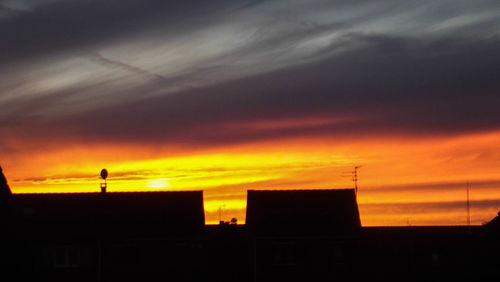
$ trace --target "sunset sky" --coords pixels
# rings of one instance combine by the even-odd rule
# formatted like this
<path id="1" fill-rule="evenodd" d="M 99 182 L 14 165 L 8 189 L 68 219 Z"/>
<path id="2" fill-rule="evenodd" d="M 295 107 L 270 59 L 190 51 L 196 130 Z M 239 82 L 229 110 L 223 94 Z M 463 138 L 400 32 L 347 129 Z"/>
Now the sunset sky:
<path id="1" fill-rule="evenodd" d="M 108 191 L 204 190 L 207 223 L 217 223 L 220 207 L 224 221 L 236 217 L 244 223 L 247 189 L 317 189 L 354 187 L 350 176 L 354 166 L 360 166 L 358 201 L 363 225 L 446 225 L 466 223 L 466 182 L 470 182 L 471 218 L 473 224 L 481 224 L 493 218 L 500 209 L 500 1 L 466 0 L 294 1 L 250 1 L 74 0 L 0 0 L 0 163 L 14 193 L 80 192 L 99 192 L 99 171 L 105 167 L 109 170 Z"/>

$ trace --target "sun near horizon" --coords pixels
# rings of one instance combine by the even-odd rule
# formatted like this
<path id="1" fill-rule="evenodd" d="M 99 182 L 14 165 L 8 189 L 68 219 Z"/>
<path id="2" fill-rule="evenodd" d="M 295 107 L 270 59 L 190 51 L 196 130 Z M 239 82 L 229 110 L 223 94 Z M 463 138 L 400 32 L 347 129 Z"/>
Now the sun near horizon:
<path id="1" fill-rule="evenodd" d="M 194 152 L 167 154 L 161 158 L 153 158 L 146 148 L 124 148 L 114 147 L 109 149 L 79 148 L 28 156 L 17 161 L 7 161 L 4 166 L 13 193 L 53 193 L 98 192 L 100 180 L 98 172 L 100 166 L 109 169 L 108 192 L 137 191 L 170 191 L 203 190 L 207 223 L 218 223 L 221 209 L 222 219 L 227 221 L 236 216 L 240 223 L 245 220 L 246 194 L 247 189 L 330 189 L 354 187 L 351 174 L 355 165 L 363 165 L 358 171 L 359 187 L 358 201 L 363 226 L 390 225 L 462 225 L 466 223 L 466 182 L 470 183 L 472 210 L 472 224 L 482 224 L 496 215 L 500 201 L 499 183 L 494 166 L 482 159 L 474 159 L 475 154 L 467 151 L 467 147 L 483 146 L 494 149 L 500 134 L 478 134 L 447 139 L 431 138 L 417 142 L 409 142 L 404 139 L 379 138 L 375 144 L 349 140 L 333 144 L 327 139 L 303 139 L 238 146 Z M 136 155 L 120 154 L 120 150 L 132 152 Z M 456 153 L 458 147 L 465 151 L 462 155 Z M 392 149 L 398 145 L 398 152 Z M 24 163 L 22 167 L 15 163 Z"/>

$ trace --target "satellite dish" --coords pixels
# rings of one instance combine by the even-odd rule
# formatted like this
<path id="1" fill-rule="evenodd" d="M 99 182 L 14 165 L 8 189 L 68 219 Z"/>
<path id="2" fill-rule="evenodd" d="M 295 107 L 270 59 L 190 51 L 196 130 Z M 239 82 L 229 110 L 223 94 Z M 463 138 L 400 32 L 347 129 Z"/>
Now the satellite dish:
<path id="1" fill-rule="evenodd" d="M 106 170 L 105 168 L 101 170 L 100 174 L 102 179 L 106 180 L 107 176 L 108 178 L 108 173 L 107 168 Z"/>

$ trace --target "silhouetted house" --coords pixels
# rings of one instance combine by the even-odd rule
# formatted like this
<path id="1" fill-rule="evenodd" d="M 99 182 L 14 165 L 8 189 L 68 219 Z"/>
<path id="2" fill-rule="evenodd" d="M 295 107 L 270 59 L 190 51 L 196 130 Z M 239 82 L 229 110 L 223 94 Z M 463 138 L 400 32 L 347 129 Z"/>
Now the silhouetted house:
<path id="1" fill-rule="evenodd" d="M 12 251 L 12 261 L 18 273 L 22 273 L 24 279 L 76 280 L 87 281 L 102 279 L 109 280 L 132 278 L 138 279 L 168 272 L 171 277 L 184 278 L 200 274 L 191 271 L 193 267 L 202 267 L 201 263 L 192 264 L 200 257 L 197 241 L 202 234 L 205 225 L 204 218 L 203 195 L 202 191 L 190 191 L 186 192 L 153 192 L 50 194 L 12 194 L 13 218 L 11 229 L 11 236 L 17 243 Z"/>
<path id="2" fill-rule="evenodd" d="M 344 189 L 342 190 L 314 190 L 248 191 L 247 198 L 247 206 L 246 223 L 253 238 L 255 262 L 255 276 L 258 281 L 306 281 L 322 279 L 343 279 L 347 277 L 353 267 L 352 250 L 357 241 L 357 235 L 361 228 L 359 213 L 354 189 Z"/>
<path id="3" fill-rule="evenodd" d="M 11 209 L 10 200 L 12 194 L 10 188 L 7 183 L 7 180 L 3 173 L 1 166 L 0 167 L 0 249 L 1 247 L 0 256 L 0 270 L 2 273 L 6 273 L 4 268 L 9 264 L 10 258 L 8 254 L 8 247 L 12 243 L 8 241 L 12 238 L 9 233 L 10 228 L 11 214 Z"/>
<path id="4" fill-rule="evenodd" d="M 6 207 L 7 203 L 10 199 L 10 197 L 12 194 L 9 186 L 8 185 L 7 180 L 4 174 L 3 173 L 2 167 L 0 165 L 0 204 L 2 209 Z"/>

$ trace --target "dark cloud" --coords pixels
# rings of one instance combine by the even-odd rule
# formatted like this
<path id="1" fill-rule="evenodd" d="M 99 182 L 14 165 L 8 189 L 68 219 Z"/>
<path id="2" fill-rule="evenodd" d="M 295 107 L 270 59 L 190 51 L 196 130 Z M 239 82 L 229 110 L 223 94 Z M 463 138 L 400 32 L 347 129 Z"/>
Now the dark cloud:
<path id="1" fill-rule="evenodd" d="M 488 33 L 488 26 L 498 26 L 499 18 L 487 14 L 489 4 L 493 11 L 498 6 L 486 0 L 471 8 L 462 2 L 450 11 L 432 2 L 405 8 L 392 1 L 381 1 L 381 7 L 370 7 L 368 1 L 353 5 L 341 0 L 334 5 L 356 11 L 346 19 L 334 14 L 335 10 L 330 7 L 333 20 L 318 12 L 327 4 L 314 2 L 303 18 L 296 11 L 281 2 L 255 1 L 238 1 L 229 7 L 213 1 L 188 1 L 182 4 L 168 4 L 164 1 L 127 1 L 121 3 L 93 1 L 59 2 L 33 7 L 32 12 L 21 13 L 0 23 L 0 59 L 15 62 L 54 53 L 73 52 L 113 74 L 123 72 L 123 76 L 110 78 L 101 82 L 65 86 L 40 95 L 27 95 L 12 102 L 0 104 L 0 136 L 5 148 L 13 148 L 4 140 L 36 140 L 40 145 L 57 139 L 73 142 L 125 142 L 149 144 L 219 145 L 289 137 L 322 135 L 336 137 L 385 135 L 451 135 L 500 129 L 498 76 L 500 72 L 500 37 L 492 31 Z M 189 48 L 200 40 L 200 33 L 189 33 L 205 25 L 233 27 L 218 16 L 229 11 L 243 15 L 242 21 L 254 30 L 246 44 L 221 44 L 222 52 L 206 49 L 214 54 L 170 73 L 148 62 L 156 60 L 172 63 L 160 55 L 135 64 L 128 59 L 136 54 L 130 52 L 116 58 L 86 47 L 106 46 L 129 38 L 135 44 L 134 38 L 144 32 L 161 30 L 161 37 L 176 38 L 181 35 L 194 39 L 181 47 Z M 256 123 L 297 120 L 302 119 L 326 119 L 332 122 L 297 124 L 293 126 L 257 127 Z M 405 29 L 394 31 L 383 22 L 395 15 L 403 15 L 410 21 L 401 24 Z M 124 88 L 117 86 L 138 78 L 140 82 Z M 262 22 L 252 22 L 254 16 L 259 19 L 267 12 L 271 15 Z M 425 21 L 414 20 L 420 14 L 425 14 Z M 181 49 L 172 57 L 186 56 Z M 218 29 L 212 36 L 224 38 Z M 54 109 L 60 114 L 44 114 Z M 5 86 L 6 92 L 16 87 Z"/>
<path id="2" fill-rule="evenodd" d="M 45 177 L 29 177 L 31 178 L 27 178 L 23 179 L 23 181 L 36 182 L 42 182 L 47 180 L 47 178 Z"/>
<path id="3" fill-rule="evenodd" d="M 399 184 L 394 186 L 388 185 L 381 187 L 371 187 L 364 191 L 370 193 L 376 193 L 378 192 L 385 193 L 390 190 L 391 191 L 410 191 L 414 192 L 423 191 L 434 191 L 438 190 L 442 191 L 447 190 L 464 190 L 467 184 L 465 182 L 454 181 L 456 182 L 446 182 L 424 183 Z M 495 188 L 500 187 L 500 180 L 482 180 L 480 181 L 474 181 L 469 183 L 473 189 L 482 189 Z"/>
<path id="4" fill-rule="evenodd" d="M 424 213 L 431 214 L 439 212 L 456 212 L 457 210 L 465 214 L 466 201 L 450 201 L 446 202 L 426 202 L 404 203 L 388 203 L 366 204 L 361 204 L 361 209 L 365 212 L 373 214 L 397 214 L 401 215 L 408 214 L 415 214 Z M 500 208 L 500 199 L 491 199 L 487 200 L 479 200 L 469 201 L 474 210 L 491 209 L 495 210 Z"/>
<path id="5" fill-rule="evenodd" d="M 76 1 L 41 1 L 30 6 L 26 4 L 30 11 L 23 13 L 18 11 L 0 23 L 0 33 L 2 37 L 0 44 L 0 58 L 4 64 L 24 59 L 70 51 L 83 49 L 115 40 L 149 29 L 161 29 L 165 31 L 164 36 L 173 36 L 180 28 L 186 32 L 192 26 L 206 18 L 215 16 L 229 8 L 221 5 L 220 1 L 181 1 L 177 2 L 156 0 L 150 1 L 124 0 L 115 0 L 103 2 L 96 0 L 78 0 Z"/>
<path id="6" fill-rule="evenodd" d="M 496 76 L 499 72 L 500 58 L 497 54 L 500 41 L 495 39 L 484 41 L 449 44 L 434 42 L 416 42 L 410 39 L 353 35 L 350 40 L 370 42 L 364 49 L 346 53 L 340 57 L 312 64 L 167 96 L 140 101 L 92 112 L 44 121 L 37 125 L 39 134 L 73 135 L 96 142 L 105 141 L 119 141 L 165 143 L 199 143 L 216 144 L 308 135 L 366 135 L 386 133 L 408 135 L 421 134 L 444 135 L 499 129 L 500 117 L 497 112 L 500 105 Z M 295 127 L 265 129 L 248 127 L 250 123 L 316 117 L 347 118 L 344 122 L 327 124 L 299 125 Z"/>

